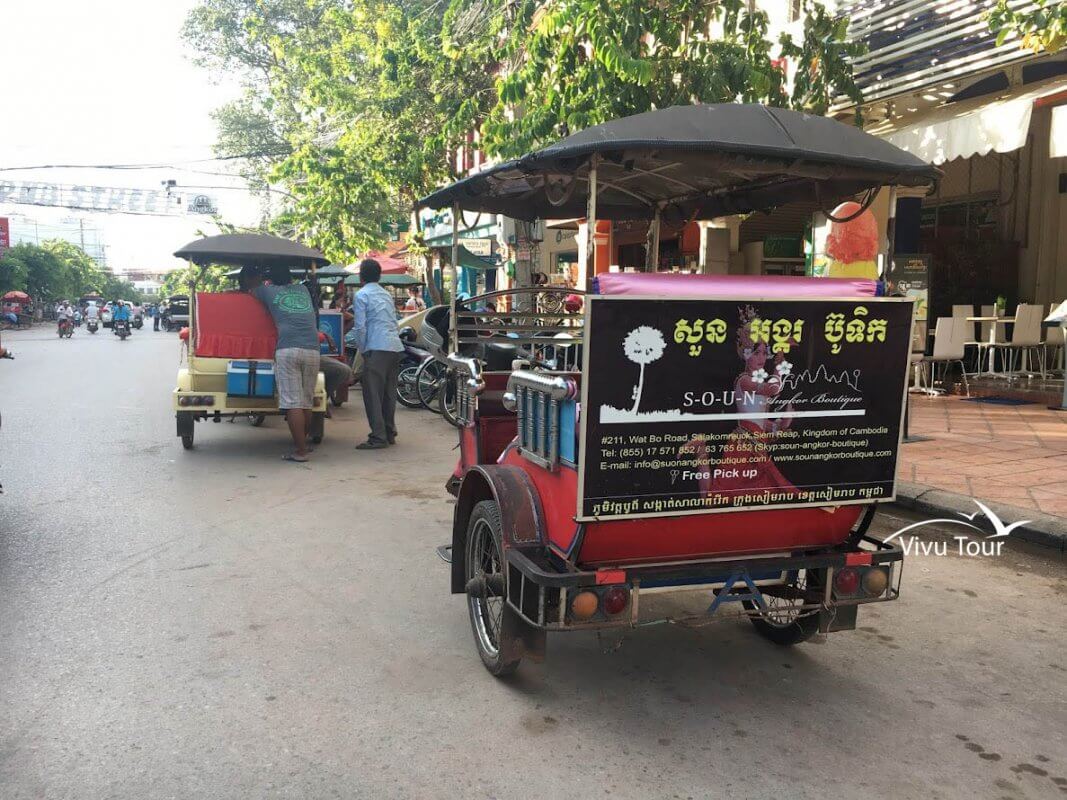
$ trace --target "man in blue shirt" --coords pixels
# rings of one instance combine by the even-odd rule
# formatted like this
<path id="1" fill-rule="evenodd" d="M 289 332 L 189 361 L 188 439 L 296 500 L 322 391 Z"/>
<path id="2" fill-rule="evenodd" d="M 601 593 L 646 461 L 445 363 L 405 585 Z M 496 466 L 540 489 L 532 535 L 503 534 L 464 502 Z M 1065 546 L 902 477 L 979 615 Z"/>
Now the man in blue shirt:
<path id="1" fill-rule="evenodd" d="M 374 259 L 364 259 L 359 266 L 361 289 L 356 293 L 353 305 L 354 317 L 353 337 L 364 361 L 361 383 L 365 411 L 370 429 L 367 441 L 357 444 L 357 450 L 380 449 L 396 443 L 395 415 L 397 380 L 403 345 L 399 337 L 394 300 L 389 292 L 380 286 L 381 266 Z"/>
<path id="2" fill-rule="evenodd" d="M 114 334 L 114 323 L 119 322 L 126 322 L 127 333 L 132 333 L 129 324 L 131 316 L 129 307 L 122 300 L 115 300 L 112 305 L 112 326 Z"/>

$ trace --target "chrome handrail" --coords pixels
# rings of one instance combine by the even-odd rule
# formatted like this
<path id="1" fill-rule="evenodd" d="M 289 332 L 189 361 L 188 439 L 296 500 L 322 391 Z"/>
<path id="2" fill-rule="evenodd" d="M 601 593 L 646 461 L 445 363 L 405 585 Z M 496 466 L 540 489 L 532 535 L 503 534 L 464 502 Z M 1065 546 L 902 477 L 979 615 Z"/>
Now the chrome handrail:
<path id="1" fill-rule="evenodd" d="M 551 400 L 575 399 L 578 392 L 576 381 L 562 376 L 555 376 L 530 370 L 515 370 L 509 377 L 505 393 L 502 398 L 503 405 L 510 411 L 515 411 L 517 407 L 517 389 L 521 388 L 534 390 L 545 394 Z"/>

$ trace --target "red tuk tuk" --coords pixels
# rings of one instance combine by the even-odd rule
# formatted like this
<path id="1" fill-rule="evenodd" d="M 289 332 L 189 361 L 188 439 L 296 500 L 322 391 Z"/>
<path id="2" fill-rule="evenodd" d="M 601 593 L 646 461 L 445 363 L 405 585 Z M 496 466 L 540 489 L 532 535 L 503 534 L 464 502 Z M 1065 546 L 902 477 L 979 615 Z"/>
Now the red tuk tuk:
<path id="1" fill-rule="evenodd" d="M 570 289 L 519 289 L 453 302 L 447 319 L 430 320 L 458 380 L 461 458 L 448 487 L 457 497 L 450 550 L 452 592 L 465 594 L 477 649 L 486 668 L 496 676 L 513 672 L 523 657 L 544 658 L 547 632 L 623 628 L 668 622 L 703 623 L 731 607 L 748 616 L 760 634 L 781 645 L 796 644 L 817 633 L 855 629 L 860 605 L 899 597 L 903 552 L 866 534 L 879 502 L 893 500 L 896 457 L 901 438 L 912 322 L 911 301 L 886 297 L 878 280 L 608 273 L 590 279 L 578 310 Z M 816 201 L 825 208 L 858 194 L 867 208 L 884 185 L 894 206 L 896 186 L 928 186 L 938 170 L 885 142 L 830 119 L 779 109 L 736 104 L 672 108 L 609 122 L 455 183 L 420 201 L 424 207 L 452 207 L 454 246 L 462 211 L 498 213 L 522 219 L 585 217 L 592 231 L 598 218 L 649 220 L 652 244 L 661 218 L 704 219 L 768 209 L 792 201 Z M 706 590 L 707 610 L 686 620 L 641 610 L 643 594 Z M 588 251 L 590 276 L 596 263 L 596 236 Z"/>

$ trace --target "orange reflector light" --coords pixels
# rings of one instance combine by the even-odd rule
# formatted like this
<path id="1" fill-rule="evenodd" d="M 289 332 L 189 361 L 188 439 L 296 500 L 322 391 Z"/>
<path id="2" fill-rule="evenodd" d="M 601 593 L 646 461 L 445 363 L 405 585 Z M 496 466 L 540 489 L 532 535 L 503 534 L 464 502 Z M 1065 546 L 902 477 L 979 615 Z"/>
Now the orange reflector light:
<path id="1" fill-rule="evenodd" d="M 889 579 L 887 570 L 878 568 L 874 568 L 867 571 L 862 578 L 862 587 L 866 595 L 871 596 L 877 596 L 883 594 L 888 586 Z"/>
<path id="2" fill-rule="evenodd" d="M 571 603 L 571 612 L 573 617 L 580 620 L 586 620 L 592 617 L 596 613 L 599 603 L 598 597 L 594 592 L 586 590 L 581 592 L 574 597 Z"/>

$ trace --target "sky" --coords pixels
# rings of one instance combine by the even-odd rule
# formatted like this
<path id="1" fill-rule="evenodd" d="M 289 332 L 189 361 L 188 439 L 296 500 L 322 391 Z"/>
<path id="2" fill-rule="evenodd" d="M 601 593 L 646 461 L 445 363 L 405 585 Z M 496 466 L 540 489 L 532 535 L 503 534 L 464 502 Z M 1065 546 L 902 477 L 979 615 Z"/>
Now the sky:
<path id="1" fill-rule="evenodd" d="M 233 189 L 193 189 L 197 186 L 243 187 L 240 179 L 187 172 L 180 167 L 217 171 L 230 169 L 223 163 L 188 164 L 192 160 L 212 158 L 215 129 L 210 112 L 240 92 L 234 82 L 221 81 L 193 63 L 179 33 L 187 12 L 197 3 L 189 0 L 9 0 L 0 14 L 5 72 L 0 120 L 0 180 L 33 181 L 160 190 L 161 180 L 174 179 L 189 191 L 213 195 L 223 219 L 238 224 L 253 224 L 258 217 L 258 203 L 246 192 Z M 84 225 L 98 230 L 106 248 L 108 265 L 115 269 L 167 269 L 182 264 L 170 254 L 202 231 L 216 232 L 207 217 L 191 215 L 170 218 L 99 213 L 0 203 L 0 216 L 13 217 L 13 233 L 25 232 L 36 222 L 41 231 Z M 26 171 L 9 168 L 46 164 L 102 164 L 163 163 L 175 168 L 139 171 L 51 169 Z"/>

